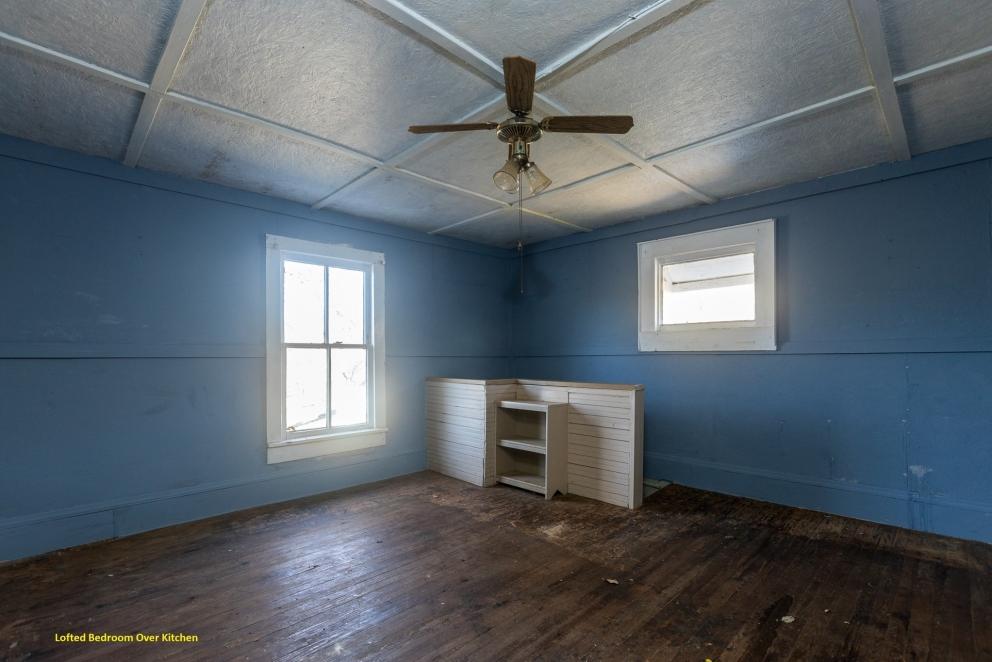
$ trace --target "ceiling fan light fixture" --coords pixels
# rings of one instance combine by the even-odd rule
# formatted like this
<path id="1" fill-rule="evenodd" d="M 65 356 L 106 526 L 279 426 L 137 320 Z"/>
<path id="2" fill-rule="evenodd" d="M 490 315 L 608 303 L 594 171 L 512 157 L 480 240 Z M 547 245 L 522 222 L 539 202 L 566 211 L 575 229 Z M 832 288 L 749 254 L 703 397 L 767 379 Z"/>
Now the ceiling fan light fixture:
<path id="1" fill-rule="evenodd" d="M 517 191 L 519 186 L 518 177 L 521 167 L 518 161 L 510 157 L 501 169 L 496 171 L 493 176 L 493 180 L 497 187 L 508 193 L 513 193 Z"/>
<path id="2" fill-rule="evenodd" d="M 523 171 L 526 177 L 531 195 L 536 194 L 541 192 L 548 188 L 553 181 L 541 171 L 534 162 L 529 162 L 523 166 Z"/>

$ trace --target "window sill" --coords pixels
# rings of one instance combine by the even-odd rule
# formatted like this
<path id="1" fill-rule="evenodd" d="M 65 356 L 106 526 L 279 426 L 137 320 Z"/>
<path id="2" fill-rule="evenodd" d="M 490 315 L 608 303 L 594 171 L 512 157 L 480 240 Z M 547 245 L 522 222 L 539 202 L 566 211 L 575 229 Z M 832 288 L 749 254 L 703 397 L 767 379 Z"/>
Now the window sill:
<path id="1" fill-rule="evenodd" d="M 309 458 L 346 453 L 385 445 L 387 428 L 375 428 L 334 434 L 288 440 L 269 444 L 267 451 L 267 463 L 271 464 Z"/>

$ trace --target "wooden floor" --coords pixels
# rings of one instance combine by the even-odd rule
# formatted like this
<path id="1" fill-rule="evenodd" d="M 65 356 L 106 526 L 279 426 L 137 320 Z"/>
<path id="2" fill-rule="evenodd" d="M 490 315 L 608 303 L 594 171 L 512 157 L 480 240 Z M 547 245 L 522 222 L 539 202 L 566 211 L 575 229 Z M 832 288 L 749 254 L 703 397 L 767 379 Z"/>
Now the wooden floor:
<path id="1" fill-rule="evenodd" d="M 68 659 L 423 659 L 756 660 L 992 660 L 992 547 L 673 486 L 660 491 L 634 512 L 572 496 L 546 503 L 540 496 L 507 487 L 481 489 L 436 474 L 424 473 L 315 498 L 248 511 L 66 551 L 0 567 L 0 657 Z M 200 641 L 189 644 L 56 644 L 55 633 L 195 633 Z"/>

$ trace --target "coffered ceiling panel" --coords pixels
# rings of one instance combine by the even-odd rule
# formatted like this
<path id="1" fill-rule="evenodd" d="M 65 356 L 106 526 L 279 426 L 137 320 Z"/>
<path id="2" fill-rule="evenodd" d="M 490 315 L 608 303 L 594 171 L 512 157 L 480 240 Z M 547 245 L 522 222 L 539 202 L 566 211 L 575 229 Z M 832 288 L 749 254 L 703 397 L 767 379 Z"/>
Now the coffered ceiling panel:
<path id="1" fill-rule="evenodd" d="M 728 197 L 815 178 L 891 160 L 891 145 L 874 97 L 867 95 L 840 107 L 769 127 L 736 139 L 707 146 L 661 159 L 658 165 L 674 175 L 694 182 L 708 192 L 719 197 Z"/>
<path id="2" fill-rule="evenodd" d="M 562 218 L 588 228 L 595 228 L 614 224 L 623 220 L 632 220 L 675 209 L 692 206 L 699 203 L 673 186 L 648 175 L 632 165 L 612 175 L 583 186 L 557 192 L 553 191 L 525 202 L 525 206 Z"/>
<path id="3" fill-rule="evenodd" d="M 0 132 L 34 141 L 81 152 L 116 159 L 122 158 L 141 102 L 141 95 L 125 88 L 111 84 L 78 71 L 39 59 L 32 55 L 0 46 Z"/>
<path id="4" fill-rule="evenodd" d="M 424 153 L 405 163 L 405 168 L 495 197 L 513 201 L 517 196 L 505 194 L 493 183 L 492 174 L 504 165 L 507 157 L 507 145 L 499 141 L 491 130 L 449 135 L 442 137 Z M 545 135 L 531 146 L 531 158 L 553 182 L 553 186 L 560 186 L 622 165 L 623 161 L 582 137 L 560 133 Z"/>
<path id="5" fill-rule="evenodd" d="M 942 76 L 927 76 L 899 88 L 899 97 L 911 146 L 914 153 L 919 153 L 984 138 L 992 137 L 992 56 L 958 67 Z"/>
<path id="6" fill-rule="evenodd" d="M 896 154 L 877 100 L 848 0 L 605 0 L 567 3 L 461 0 L 208 0 L 195 25 L 181 21 L 170 44 L 177 16 L 196 16 L 203 0 L 0 0 L 0 132 L 113 159 L 138 156 L 138 165 L 310 204 L 329 196 L 328 207 L 418 230 L 435 231 L 495 209 L 499 213 L 443 232 L 475 241 L 511 246 L 516 237 L 513 212 L 499 206 L 515 198 L 498 190 L 490 177 L 506 158 L 505 146 L 489 132 L 421 136 L 407 133 L 407 125 L 504 118 L 507 113 L 487 72 L 507 54 L 536 59 L 539 72 L 560 65 L 559 73 L 537 81 L 537 108 L 561 114 L 630 114 L 635 122 L 629 134 L 596 138 L 550 133 L 532 145 L 532 159 L 553 179 L 552 189 L 525 202 L 528 207 L 585 228 L 597 228 L 735 195 L 816 178 L 887 160 Z M 879 0 L 884 44 L 867 36 L 868 50 L 880 45 L 892 60 L 899 107 L 913 154 L 992 136 L 992 56 L 980 50 L 992 46 L 992 0 Z M 158 116 L 139 115 L 144 86 L 112 72 L 149 82 L 164 53 L 177 68 Z M 527 216 L 528 243 L 580 230 L 569 225 Z M 682 180 L 683 188 L 644 167 L 646 158 Z M 314 137 L 337 144 L 338 149 L 315 144 Z M 962 61 L 933 69 L 949 57 Z M 794 111 L 820 105 L 816 114 Z"/>
<path id="7" fill-rule="evenodd" d="M 417 139 L 406 131 L 407 125 L 453 121 L 491 97 L 496 88 L 410 31 L 359 2 L 312 0 L 273 3 L 269 0 L 217 0 L 210 5 L 173 85 L 178 91 L 251 113 L 349 146 L 370 155 L 385 159 Z"/>
<path id="8" fill-rule="evenodd" d="M 139 165 L 150 169 L 159 170 L 310 204 L 367 171 L 366 165 L 320 148 L 298 142 L 253 126 L 234 122 L 209 113 L 170 102 L 164 102 L 144 149 Z"/>
<path id="9" fill-rule="evenodd" d="M 417 230 L 430 231 L 491 210 L 499 206 L 495 203 L 380 171 L 363 179 L 332 199 L 330 207 L 360 216 L 375 218 Z"/>
<path id="10" fill-rule="evenodd" d="M 846 0 L 734 0 L 701 2 L 633 36 L 625 46 L 612 48 L 586 66 L 575 67 L 549 88 L 549 93 L 575 113 L 633 114 L 636 126 L 620 140 L 645 157 L 654 155 L 847 92 L 869 83 L 858 35 Z"/>
<path id="11" fill-rule="evenodd" d="M 150 81 L 178 10 L 179 0 L 1 0 L 0 5 L 0 30 L 147 82 Z"/>
<path id="12" fill-rule="evenodd" d="M 894 74 L 898 75 L 977 49 L 992 45 L 992 3 L 988 0 L 879 0 L 889 54 Z"/>
<path id="13" fill-rule="evenodd" d="M 506 209 L 495 214 L 445 231 L 444 235 L 471 241 L 506 248 L 515 247 L 522 228 L 523 244 L 530 244 L 575 233 L 575 229 L 535 216 L 524 213 L 522 226 L 516 209 Z"/>
<path id="14" fill-rule="evenodd" d="M 552 4 L 530 0 L 506 0 L 502 2 L 487 0 L 408 0 L 405 4 L 432 22 L 462 38 L 466 43 L 480 51 L 493 62 L 500 63 L 505 56 L 521 55 L 537 62 L 539 70 L 551 64 L 582 44 L 623 22 L 631 14 L 649 4 L 649 0 L 603 0 L 596 2 L 575 2 Z"/>

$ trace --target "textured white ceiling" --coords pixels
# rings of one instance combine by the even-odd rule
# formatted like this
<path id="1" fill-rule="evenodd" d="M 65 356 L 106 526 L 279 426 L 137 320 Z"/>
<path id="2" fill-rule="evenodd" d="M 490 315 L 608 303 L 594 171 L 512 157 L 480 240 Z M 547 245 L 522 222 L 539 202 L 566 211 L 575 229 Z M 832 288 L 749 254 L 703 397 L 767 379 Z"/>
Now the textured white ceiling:
<path id="1" fill-rule="evenodd" d="M 360 216 L 382 219 L 395 224 L 427 232 L 499 208 L 496 204 L 474 197 L 378 171 L 363 179 L 335 200 L 335 208 Z"/>
<path id="2" fill-rule="evenodd" d="M 624 47 L 610 51 L 588 65 L 570 71 L 547 90 L 572 110 L 634 115 L 635 127 L 620 140 L 645 158 L 861 87 L 869 82 L 855 27 L 845 0 L 717 0 L 697 4 L 684 14 L 634 36 Z"/>
<path id="3" fill-rule="evenodd" d="M 671 155 L 658 161 L 658 165 L 678 177 L 694 182 L 718 197 L 726 197 L 816 178 L 824 172 L 841 172 L 885 161 L 889 158 L 891 147 L 885 126 L 878 112 L 876 99 L 866 96 L 832 109 L 770 126 L 738 138 Z"/>
<path id="4" fill-rule="evenodd" d="M 504 163 L 507 157 L 507 146 L 497 140 L 488 132 L 446 134 L 435 141 L 431 149 L 412 159 L 402 161 L 401 165 L 416 172 L 436 177 L 463 187 L 513 202 L 517 194 L 507 195 L 494 186 L 492 179 L 493 172 Z M 553 186 L 558 187 L 625 164 L 618 157 L 597 147 L 584 137 L 562 133 L 554 134 L 548 133 L 531 145 L 531 158 L 553 181 Z"/>
<path id="5" fill-rule="evenodd" d="M 992 136 L 992 48 L 992 2 L 985 0 L 878 0 L 881 33 L 874 41 L 871 26 L 857 27 L 847 0 L 598 0 L 556 4 L 477 0 L 0 0 L 0 132 L 50 144 L 130 163 L 402 225 L 498 246 L 512 246 L 517 238 L 517 212 L 490 179 L 505 158 L 505 146 L 488 132 L 421 137 L 406 132 L 408 124 L 502 119 L 506 114 L 492 64 L 506 55 L 527 55 L 552 74 L 538 81 L 539 107 L 558 106 L 577 114 L 633 114 L 636 126 L 627 136 L 594 139 L 549 133 L 533 145 L 533 158 L 554 182 L 551 189 L 524 202 L 525 207 L 555 218 L 525 214 L 525 242 L 538 241 L 671 210 L 878 163 L 898 152 L 872 85 L 894 85 L 910 149 L 914 154 Z M 874 79 L 859 35 L 888 56 L 895 79 Z M 167 98 L 151 122 L 154 95 L 145 95 L 152 81 Z"/>
<path id="6" fill-rule="evenodd" d="M 575 229 L 536 216 L 524 215 L 522 226 L 516 209 L 505 209 L 474 222 L 463 224 L 449 229 L 445 234 L 470 241 L 506 248 L 515 247 L 522 227 L 522 237 L 525 245 L 572 234 Z"/>
<path id="7" fill-rule="evenodd" d="M 144 80 L 150 80 L 176 16 L 180 0 L 1 0 L 0 5 L 0 30 L 101 66 Z"/>
<path id="8" fill-rule="evenodd" d="M 206 111 L 166 101 L 160 110 L 139 161 L 139 166 L 267 194 L 309 204 L 332 187 L 342 186 L 366 172 L 369 168 L 361 162 L 343 157 L 328 159 L 322 150 L 258 128 L 213 115 Z"/>
<path id="9" fill-rule="evenodd" d="M 267 0 L 214 0 L 209 6 L 199 32 L 181 66 L 173 87 L 178 91 L 264 117 L 342 143 L 370 155 L 386 158 L 417 140 L 406 129 L 409 124 L 428 123 L 467 112 L 481 96 L 489 95 L 497 89 L 461 64 L 376 11 L 357 2 L 318 0 L 297 0 L 278 2 Z"/>
<path id="10" fill-rule="evenodd" d="M 141 101 L 141 95 L 128 89 L 95 78 L 79 71 L 38 59 L 30 55 L 0 45 L 0 132 L 77 151 L 115 159 L 122 159 Z"/>
<path id="11" fill-rule="evenodd" d="M 947 76 L 922 78 L 901 88 L 899 97 L 904 116 L 911 149 L 915 154 L 988 137 L 992 132 L 992 58 L 958 67 Z"/>
<path id="12" fill-rule="evenodd" d="M 535 198 L 524 205 L 561 218 L 566 218 L 586 228 L 597 228 L 662 212 L 694 205 L 698 203 L 672 185 L 657 181 L 633 165 L 612 175 L 581 187 L 549 193 Z"/>
<path id="13" fill-rule="evenodd" d="M 888 49 L 893 71 L 897 75 L 977 49 L 992 45 L 992 3 L 988 0 L 879 0 Z"/>
<path id="14" fill-rule="evenodd" d="M 608 0 L 560 3 L 536 2 L 532 0 L 504 0 L 500 2 L 469 0 L 407 0 L 404 4 L 429 20 L 473 46 L 494 62 L 499 62 L 507 55 L 520 55 L 535 61 L 540 69 L 567 55 L 570 50 L 619 24 L 628 16 L 648 4 L 645 0 Z"/>

